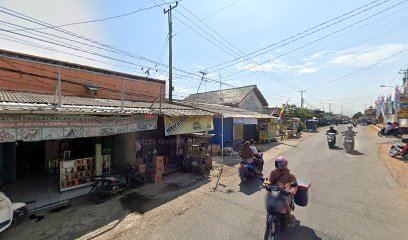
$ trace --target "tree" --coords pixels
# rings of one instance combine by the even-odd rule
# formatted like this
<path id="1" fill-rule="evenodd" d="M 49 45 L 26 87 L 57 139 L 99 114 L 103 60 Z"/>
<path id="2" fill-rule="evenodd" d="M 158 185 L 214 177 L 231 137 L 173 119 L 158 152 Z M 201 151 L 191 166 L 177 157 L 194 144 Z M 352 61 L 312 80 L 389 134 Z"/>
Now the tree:
<path id="1" fill-rule="evenodd" d="M 354 114 L 352 118 L 354 119 L 358 119 L 364 116 L 361 112 L 356 112 L 358 113 Z"/>

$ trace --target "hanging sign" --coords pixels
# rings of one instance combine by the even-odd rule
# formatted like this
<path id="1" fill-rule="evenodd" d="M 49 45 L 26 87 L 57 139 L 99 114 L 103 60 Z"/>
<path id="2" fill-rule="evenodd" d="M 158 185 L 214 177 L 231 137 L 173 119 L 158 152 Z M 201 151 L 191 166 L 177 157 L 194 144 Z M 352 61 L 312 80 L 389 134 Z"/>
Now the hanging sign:
<path id="1" fill-rule="evenodd" d="M 164 116 L 165 130 L 165 136 L 174 135 L 202 132 L 214 130 L 213 120 L 213 116 L 182 116 L 178 117 L 168 116 Z"/>
<path id="2" fill-rule="evenodd" d="M 124 133 L 148 130 L 153 130 L 157 128 L 157 115 L 138 114 L 130 117 L 107 117 L 85 116 L 8 116 L 6 115 L 0 116 L 0 142 L 13 142 L 18 140 L 25 141 L 34 141 L 59 139 L 106 136 Z"/>

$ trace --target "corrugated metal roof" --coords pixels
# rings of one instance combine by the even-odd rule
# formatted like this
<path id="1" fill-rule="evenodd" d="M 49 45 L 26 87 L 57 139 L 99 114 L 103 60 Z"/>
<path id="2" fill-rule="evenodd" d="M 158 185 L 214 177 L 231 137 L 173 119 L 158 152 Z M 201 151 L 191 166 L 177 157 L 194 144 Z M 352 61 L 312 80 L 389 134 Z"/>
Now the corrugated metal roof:
<path id="1" fill-rule="evenodd" d="M 219 115 L 223 114 L 225 118 L 230 118 L 228 117 L 237 118 L 277 118 L 270 115 L 260 113 L 251 111 L 245 109 L 216 104 L 196 103 L 181 101 L 180 103 L 184 104 L 188 106 L 193 106 L 202 110 L 211 112 L 215 113 Z"/>
<path id="2" fill-rule="evenodd" d="M 52 111 L 89 114 L 124 114 L 147 113 L 159 113 L 159 103 L 154 104 L 153 108 L 150 108 L 152 104 L 151 102 L 142 102 L 124 101 L 122 110 L 121 100 L 78 97 L 72 96 L 62 96 L 62 107 L 56 107 L 56 98 L 52 95 L 26 92 L 0 90 L 0 111 L 35 111 L 39 113 Z M 161 114 L 172 116 L 185 116 L 212 115 L 212 113 L 189 106 L 185 106 L 163 102 L 161 109 Z"/>
<path id="3" fill-rule="evenodd" d="M 264 106 L 267 106 L 268 104 L 264 97 L 258 89 L 256 85 L 247 86 L 236 88 L 226 89 L 214 91 L 206 92 L 195 94 L 191 94 L 183 100 L 189 102 L 195 102 L 211 104 L 221 104 L 221 97 L 222 95 L 224 105 L 234 106 L 238 107 L 238 106 L 246 97 L 249 93 L 253 91 L 258 97 Z"/>

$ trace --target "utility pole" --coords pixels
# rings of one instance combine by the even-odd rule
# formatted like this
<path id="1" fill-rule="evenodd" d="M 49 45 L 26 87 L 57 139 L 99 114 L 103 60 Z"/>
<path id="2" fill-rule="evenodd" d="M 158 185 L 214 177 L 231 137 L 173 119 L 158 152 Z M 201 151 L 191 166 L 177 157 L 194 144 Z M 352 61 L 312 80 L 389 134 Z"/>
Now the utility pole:
<path id="1" fill-rule="evenodd" d="M 174 90 L 172 82 L 172 10 L 178 6 L 178 1 L 176 1 L 176 5 L 172 7 L 170 4 L 168 10 L 164 9 L 164 14 L 168 13 L 168 25 L 169 31 L 168 35 L 169 39 L 169 101 L 172 102 L 173 98 L 172 92 Z"/>
<path id="2" fill-rule="evenodd" d="M 408 72 L 408 67 L 406 70 L 402 69 L 399 72 L 399 74 L 404 74 L 403 81 L 403 93 L 407 93 L 407 88 Z"/>
<path id="3" fill-rule="evenodd" d="M 302 107 L 303 109 L 304 103 L 303 93 L 307 91 L 305 90 L 301 90 L 299 91 L 301 94 L 301 109 Z"/>
<path id="4" fill-rule="evenodd" d="M 329 107 L 329 109 L 330 115 L 332 112 L 332 108 L 331 110 L 332 103 L 328 103 Z"/>
<path id="5" fill-rule="evenodd" d="M 343 110 L 344 106 L 341 106 L 341 116 L 343 116 Z"/>

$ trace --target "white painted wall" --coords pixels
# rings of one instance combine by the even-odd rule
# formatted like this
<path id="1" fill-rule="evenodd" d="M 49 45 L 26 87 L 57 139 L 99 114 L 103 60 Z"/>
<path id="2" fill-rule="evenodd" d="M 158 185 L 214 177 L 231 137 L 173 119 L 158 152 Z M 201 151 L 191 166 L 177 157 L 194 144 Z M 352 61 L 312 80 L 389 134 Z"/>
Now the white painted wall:
<path id="1" fill-rule="evenodd" d="M 247 95 L 245 99 L 240 103 L 239 107 L 245 109 L 256 112 L 263 112 L 263 109 L 261 101 L 258 98 L 254 92 L 253 90 L 251 93 Z"/>

